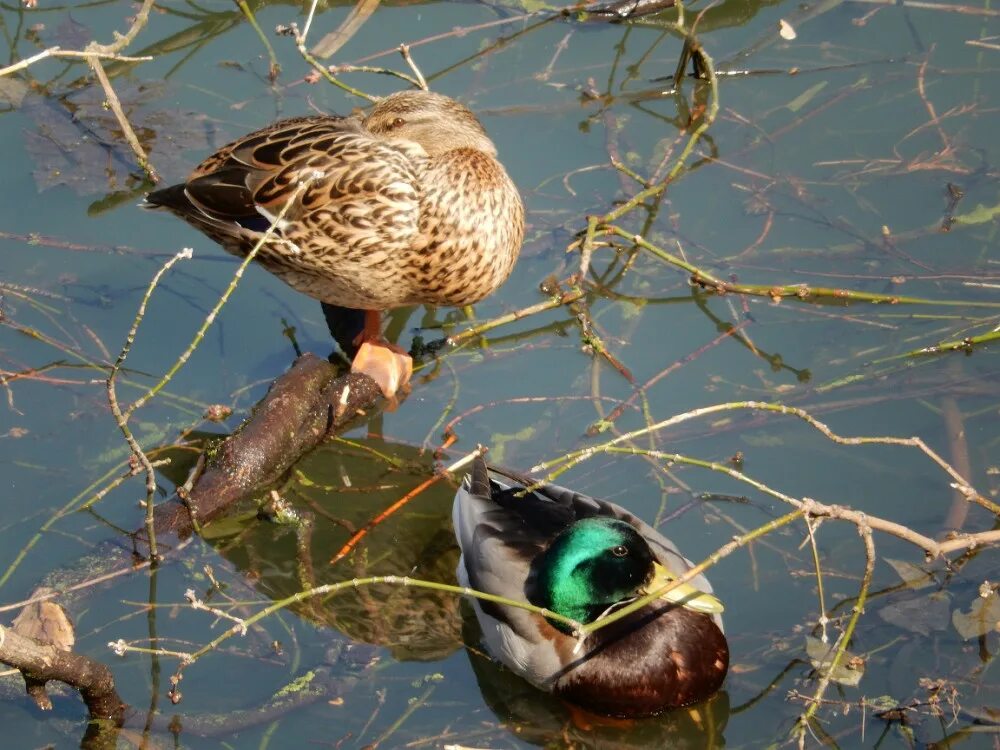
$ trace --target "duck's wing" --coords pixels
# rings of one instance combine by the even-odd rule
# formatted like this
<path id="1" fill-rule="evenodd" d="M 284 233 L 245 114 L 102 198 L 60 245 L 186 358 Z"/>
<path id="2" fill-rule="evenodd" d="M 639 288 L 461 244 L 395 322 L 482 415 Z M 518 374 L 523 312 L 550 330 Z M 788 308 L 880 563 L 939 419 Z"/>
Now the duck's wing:
<path id="1" fill-rule="evenodd" d="M 527 524 L 522 516 L 512 512 L 497 501 L 508 488 L 490 479 L 485 461 L 480 456 L 474 460 L 471 474 L 466 477 L 456 495 L 453 511 L 453 521 L 459 546 L 465 558 L 465 576 L 469 585 L 476 589 L 521 601 L 525 599 L 524 583 L 528 576 L 532 560 L 544 549 L 550 537 L 543 535 L 537 527 Z"/>
<path id="2" fill-rule="evenodd" d="M 462 552 L 456 572 L 460 585 L 521 602 L 527 600 L 526 587 L 532 560 L 544 549 L 549 538 L 525 523 L 523 517 L 498 504 L 497 497 L 509 488 L 490 479 L 485 460 L 480 457 L 474 461 L 471 474 L 466 477 L 456 494 L 453 512 L 453 519 L 457 540 Z M 547 687 L 564 666 L 551 640 L 558 632 L 542 618 L 528 611 L 474 598 L 472 602 L 481 626 L 488 651 L 517 673 L 539 686 Z"/>
<path id="3" fill-rule="evenodd" d="M 168 208 L 188 218 L 219 224 L 236 224 L 247 229 L 264 231 L 270 223 L 257 209 L 255 191 L 272 175 L 278 175 L 289 165 L 298 166 L 298 159 L 288 159 L 295 153 L 286 151 L 290 146 L 308 142 L 316 143 L 325 137 L 335 138 L 338 134 L 360 130 L 357 120 L 335 117 L 305 117 L 284 120 L 250 133 L 224 146 L 195 167 L 185 182 L 152 192 L 145 198 L 148 206 Z"/>
<path id="4" fill-rule="evenodd" d="M 287 210 L 275 233 L 293 246 L 285 255 L 290 264 L 302 263 L 307 271 L 310 258 L 296 258 L 298 245 L 312 235 L 325 237 L 332 250 L 347 246 L 359 250 L 410 248 L 417 239 L 420 208 L 416 177 L 410 156 L 406 150 L 379 140 L 363 129 L 357 117 L 316 116 L 285 120 L 249 134 L 219 150 L 196 167 L 185 183 L 150 193 L 146 199 L 148 206 L 168 208 L 236 253 L 265 231 L 291 200 L 303 179 L 312 181 Z"/>

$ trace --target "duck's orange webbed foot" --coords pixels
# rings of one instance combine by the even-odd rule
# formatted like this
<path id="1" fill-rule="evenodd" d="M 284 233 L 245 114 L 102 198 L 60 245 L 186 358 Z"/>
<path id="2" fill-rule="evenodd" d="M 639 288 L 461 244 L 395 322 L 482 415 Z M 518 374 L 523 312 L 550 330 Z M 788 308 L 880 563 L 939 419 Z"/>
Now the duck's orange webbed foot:
<path id="1" fill-rule="evenodd" d="M 367 374 L 373 378 L 387 399 L 394 400 L 397 392 L 401 390 L 408 391 L 408 385 L 413 369 L 413 359 L 402 349 L 384 340 L 365 340 L 360 345 L 352 364 L 352 372 Z"/>
<path id="2" fill-rule="evenodd" d="M 407 352 L 398 346 L 390 343 L 383 338 L 381 332 L 381 319 L 379 311 L 365 311 L 365 322 L 363 331 L 355 339 L 358 349 L 352 363 L 352 372 L 365 374 L 373 378 L 386 398 L 395 404 L 395 395 L 401 390 L 406 394 L 413 369 L 413 361 Z"/>

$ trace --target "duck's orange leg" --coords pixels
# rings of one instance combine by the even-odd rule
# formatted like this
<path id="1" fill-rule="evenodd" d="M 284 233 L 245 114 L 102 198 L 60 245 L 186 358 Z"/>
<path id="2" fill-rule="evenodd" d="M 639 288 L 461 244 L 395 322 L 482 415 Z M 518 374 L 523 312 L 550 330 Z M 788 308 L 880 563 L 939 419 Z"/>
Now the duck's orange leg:
<path id="1" fill-rule="evenodd" d="M 610 727 L 625 730 L 634 727 L 637 722 L 633 719 L 621 718 L 599 715 L 564 701 L 564 705 L 569 709 L 570 720 L 576 728 L 586 732 L 593 731 L 595 727 Z"/>
<path id="2" fill-rule="evenodd" d="M 401 348 L 384 340 L 381 330 L 381 317 L 379 311 L 365 311 L 365 324 L 363 332 L 355 340 L 359 347 L 352 363 L 352 372 L 364 373 L 373 378 L 379 386 L 386 398 L 392 400 L 399 389 L 406 387 L 412 374 L 413 365 L 412 358 Z"/>

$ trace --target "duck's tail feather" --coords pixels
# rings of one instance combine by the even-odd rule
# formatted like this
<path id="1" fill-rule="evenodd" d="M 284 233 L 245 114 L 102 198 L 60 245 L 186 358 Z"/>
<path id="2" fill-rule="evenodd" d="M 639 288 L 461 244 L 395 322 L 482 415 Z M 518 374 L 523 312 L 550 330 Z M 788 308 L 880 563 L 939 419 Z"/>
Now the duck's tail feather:
<path id="1" fill-rule="evenodd" d="M 482 455 L 477 455 L 473 462 L 470 478 L 469 491 L 474 496 L 485 498 L 490 498 L 492 495 L 492 490 L 489 478 L 487 463 Z"/>
<path id="2" fill-rule="evenodd" d="M 164 208 L 182 211 L 191 208 L 192 204 L 186 193 L 184 184 L 177 184 L 168 187 L 153 191 L 146 195 L 144 202 L 139 205 L 143 208 L 150 209 L 157 209 Z"/>

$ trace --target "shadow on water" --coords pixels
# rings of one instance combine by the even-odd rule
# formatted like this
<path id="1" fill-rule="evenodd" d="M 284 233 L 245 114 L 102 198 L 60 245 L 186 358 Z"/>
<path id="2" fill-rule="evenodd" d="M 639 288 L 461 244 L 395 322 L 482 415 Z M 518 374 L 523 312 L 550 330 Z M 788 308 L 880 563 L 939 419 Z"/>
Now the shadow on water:
<path id="1" fill-rule="evenodd" d="M 371 528 L 350 554 L 334 564 L 329 563 L 351 536 L 432 474 L 431 458 L 415 448 L 377 438 L 337 440 L 315 450 L 293 468 L 285 483 L 276 490 L 289 507 L 274 523 L 260 522 L 256 512 L 209 525 L 205 535 L 226 559 L 254 580 L 257 590 L 276 601 L 312 587 L 355 578 L 394 575 L 453 584 L 458 555 L 450 520 L 454 488 L 440 482 L 419 493 L 401 510 Z M 395 585 L 355 587 L 326 597 L 316 597 L 293 606 L 294 613 L 316 626 L 336 629 L 352 640 L 388 648 L 395 659 L 428 661 L 443 658 L 461 646 L 457 596 L 453 594 Z"/>

